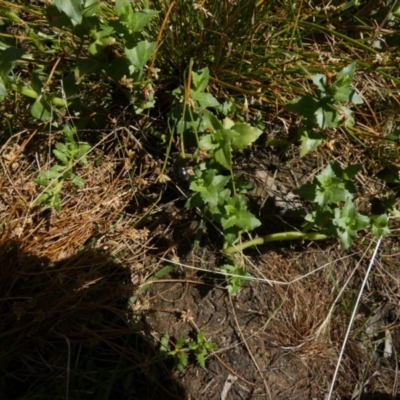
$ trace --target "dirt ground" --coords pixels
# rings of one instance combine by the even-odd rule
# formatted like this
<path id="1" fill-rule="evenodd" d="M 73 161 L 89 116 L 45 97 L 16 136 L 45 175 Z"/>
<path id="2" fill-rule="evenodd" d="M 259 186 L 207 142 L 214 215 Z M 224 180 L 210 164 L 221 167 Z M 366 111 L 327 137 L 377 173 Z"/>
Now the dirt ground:
<path id="1" fill-rule="evenodd" d="M 236 297 L 229 298 L 225 286 L 224 277 L 214 273 L 220 261 L 213 251 L 213 240 L 211 231 L 207 245 L 201 250 L 197 250 L 176 266 L 170 277 L 153 283 L 144 308 L 145 322 L 155 337 L 159 338 L 167 331 L 175 341 L 180 337 L 193 337 L 201 329 L 207 339 L 218 344 L 218 350 L 208 356 L 205 370 L 193 363 L 182 373 L 173 372 L 173 378 L 183 385 L 188 399 L 286 399 L 326 399 L 355 301 L 371 257 L 372 236 L 363 237 L 360 244 L 345 252 L 336 241 L 313 243 L 283 243 L 266 245 L 245 253 L 242 260 L 255 280 L 245 286 Z M 400 280 L 398 241 L 393 238 L 387 240 L 382 246 L 356 316 L 355 326 L 348 340 L 333 393 L 332 399 L 389 399 L 400 398 L 398 363 L 398 355 L 400 350 L 399 299 Z M 250 153 L 241 164 L 242 170 L 257 187 L 250 196 L 253 209 L 257 209 L 263 225 L 258 234 L 278 232 L 299 222 L 295 212 L 300 201 L 289 190 L 308 180 L 324 164 L 317 157 L 300 160 L 297 156 L 286 157 L 276 154 L 258 152 L 255 160 Z M 383 352 L 385 333 L 393 345 L 390 357 Z M 369 195 L 377 190 L 371 181 Z"/>
<path id="2" fill-rule="evenodd" d="M 18 348 L 18 360 L 6 365 L 28 376 L 39 370 L 47 386 L 49 377 L 56 373 L 61 385 L 65 385 L 65 367 L 69 356 L 64 336 L 70 340 L 76 367 L 70 370 L 71 399 L 81 399 L 73 394 L 73 378 L 81 385 L 82 374 L 98 385 L 107 380 L 122 362 L 129 373 L 121 372 L 113 381 L 126 380 L 109 398 L 222 400 L 263 399 L 326 399 L 357 295 L 369 264 L 375 240 L 371 235 L 365 235 L 347 252 L 334 239 L 316 243 L 302 242 L 273 243 L 244 251 L 241 260 L 253 278 L 235 297 L 229 297 L 224 276 L 217 272 L 224 259 L 216 249 L 220 237 L 212 228 L 208 229 L 199 248 L 189 253 L 194 236 L 193 225 L 199 218 L 195 210 L 184 210 L 186 187 L 171 181 L 158 202 L 159 185 L 156 180 L 160 164 L 137 146 L 137 164 L 148 169 L 132 180 L 127 173 L 132 167 L 120 148 L 113 148 L 114 138 L 109 134 L 94 154 L 103 160 L 98 166 L 83 171 L 90 188 L 65 196 L 62 213 L 43 212 L 27 206 L 37 194 L 29 173 L 30 158 L 22 158 L 6 167 L 0 206 L 4 220 L 0 249 L 3 271 L 2 289 L 7 295 L 1 305 L 5 332 L 1 348 Z M 395 399 L 399 397 L 400 311 L 399 307 L 400 283 L 398 227 L 392 226 L 393 235 L 383 241 L 363 295 L 334 386 L 333 399 Z M 237 168 L 255 187 L 249 195 L 249 205 L 263 224 L 253 235 L 262 235 L 297 228 L 301 220 L 297 214 L 302 202 L 290 191 L 310 179 L 325 166 L 323 151 L 301 159 L 294 151 L 283 153 L 261 146 L 238 157 Z M 179 374 L 171 360 L 163 360 L 159 351 L 161 336 L 168 332 L 172 342 L 180 337 L 194 338 L 198 331 L 204 332 L 205 338 L 217 344 L 219 348 L 207 356 L 205 369 L 191 359 L 187 368 Z M 358 179 L 361 207 L 380 190 L 371 177 L 364 173 Z M 169 275 L 151 281 L 148 292 L 137 292 L 159 270 L 167 264 L 176 266 Z M 116 315 L 122 317 L 129 297 L 131 324 L 108 326 Z M 97 360 L 94 366 L 83 365 L 80 370 L 77 361 L 90 359 L 94 354 Z M 129 397 L 126 393 L 128 376 L 136 394 Z M 44 347 L 58 350 L 48 360 Z M 129 144 L 129 137 L 118 131 L 122 142 Z M 144 214 L 146 218 L 138 221 L 136 216 Z"/>

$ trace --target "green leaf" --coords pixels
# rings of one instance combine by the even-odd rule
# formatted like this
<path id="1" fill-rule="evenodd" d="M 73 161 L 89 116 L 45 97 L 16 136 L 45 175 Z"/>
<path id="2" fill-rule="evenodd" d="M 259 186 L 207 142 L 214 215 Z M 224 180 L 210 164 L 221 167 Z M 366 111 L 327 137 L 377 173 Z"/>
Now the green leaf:
<path id="1" fill-rule="evenodd" d="M 343 246 L 346 250 L 350 247 L 356 237 L 357 231 L 363 229 L 369 225 L 370 221 L 369 217 L 361 214 L 357 211 L 351 199 L 348 198 L 342 210 L 338 208 L 335 209 L 335 217 L 332 222 L 337 228 L 337 234 L 342 243 Z"/>
<path id="2" fill-rule="evenodd" d="M 374 235 L 378 238 L 384 235 L 389 234 L 390 234 L 390 230 L 388 226 L 388 218 L 386 213 L 377 217 L 373 222 L 372 227 L 372 231 Z"/>
<path id="3" fill-rule="evenodd" d="M 226 169 L 231 170 L 232 168 L 232 154 L 231 147 L 230 143 L 225 143 L 227 144 L 221 145 L 216 151 L 215 149 L 214 156 L 215 160 Z"/>
<path id="4" fill-rule="evenodd" d="M 115 9 L 116 13 L 121 20 L 130 20 L 133 14 L 133 11 L 130 0 L 115 0 Z"/>
<path id="5" fill-rule="evenodd" d="M 219 120 L 215 117 L 215 115 L 208 110 L 204 110 L 201 116 L 200 129 L 201 132 L 203 132 L 210 129 L 214 131 L 222 130 L 223 126 Z M 209 140 L 213 137 L 210 135 L 206 135 L 201 138 L 201 142 L 203 141 L 203 138 L 208 137 L 207 139 L 204 139 L 206 141 L 211 145 L 211 147 L 207 147 L 207 149 L 211 149 L 213 148 L 211 144 L 213 142 Z"/>
<path id="6" fill-rule="evenodd" d="M 81 0 L 53 0 L 53 4 L 57 7 L 59 11 L 64 12 L 70 19 L 73 24 L 80 24 L 82 21 L 82 19 Z"/>
<path id="7" fill-rule="evenodd" d="M 233 125 L 230 129 L 235 131 L 239 133 L 239 135 L 233 138 L 231 144 L 232 142 L 232 150 L 235 151 L 241 150 L 247 147 L 251 144 L 256 140 L 257 140 L 262 133 L 260 129 L 253 127 L 246 123 L 240 123 Z"/>
<path id="8" fill-rule="evenodd" d="M 321 105 L 315 112 L 315 120 L 317 125 L 320 129 L 333 128 L 338 127 L 339 123 L 338 113 L 337 111 L 332 105 L 328 104 L 321 104 Z"/>
<path id="9" fill-rule="evenodd" d="M 85 0 L 83 5 L 84 9 L 82 15 L 85 17 L 90 17 L 95 15 L 99 9 L 100 8 L 100 4 L 99 0 Z"/>
<path id="10" fill-rule="evenodd" d="M 302 117 L 307 121 L 311 123 L 315 122 L 315 114 L 316 110 L 320 107 L 320 102 L 313 97 L 308 95 L 300 97 L 293 100 L 286 105 L 286 107 L 289 111 L 297 114 Z"/>
<path id="11" fill-rule="evenodd" d="M 205 368 L 205 352 L 199 352 L 201 353 L 196 353 L 196 358 L 199 365 L 203 368 Z"/>
<path id="12" fill-rule="evenodd" d="M 313 82 L 318 88 L 321 92 L 325 92 L 326 90 L 326 76 L 323 74 L 314 74 L 310 76 Z"/>
<path id="13" fill-rule="evenodd" d="M 125 48 L 125 53 L 128 59 L 132 65 L 136 67 L 140 72 L 145 64 L 151 57 L 155 48 L 155 42 L 149 42 L 145 40 L 138 43 L 135 47 L 131 49 Z"/>
<path id="14" fill-rule="evenodd" d="M 13 47 L 9 47 L 3 51 L 0 55 L 0 77 L 2 78 L 4 90 L 5 90 L 4 84 L 8 82 L 8 76 L 11 71 L 14 67 L 16 62 L 26 53 L 26 50 L 18 48 Z"/>
<path id="15" fill-rule="evenodd" d="M 222 218 L 221 223 L 224 229 L 224 230 L 234 226 L 236 226 L 244 230 L 250 231 L 261 225 L 261 223 L 253 214 L 246 210 L 239 210 L 238 212 L 228 218 Z"/>
<path id="16" fill-rule="evenodd" d="M 53 151 L 54 154 L 57 158 L 59 160 L 64 164 L 67 165 L 69 164 L 69 160 L 66 154 L 65 153 L 55 149 Z"/>
<path id="17" fill-rule="evenodd" d="M 133 32 L 141 32 L 143 29 L 149 22 L 154 16 L 158 14 L 158 11 L 146 9 L 143 9 L 143 10 L 136 12 L 133 13 L 133 15 L 129 17 L 129 20 L 126 25 Z"/>
<path id="18" fill-rule="evenodd" d="M 335 87 L 335 92 L 333 98 L 335 101 L 344 102 L 350 102 L 354 104 L 362 104 L 363 102 L 362 98 L 359 96 L 355 89 L 354 89 L 350 87 L 346 87 L 338 86 L 340 87 Z"/>
<path id="19" fill-rule="evenodd" d="M 7 94 L 7 91 L 5 86 L 2 80 L 0 78 L 0 101 L 2 101 Z"/>
<path id="20" fill-rule="evenodd" d="M 83 188 L 85 185 L 85 184 L 84 180 L 76 175 L 75 174 L 71 181 L 75 185 L 79 188 Z"/>
<path id="21" fill-rule="evenodd" d="M 209 71 L 208 67 L 206 67 L 197 72 L 192 71 L 192 80 L 195 91 L 199 92 L 203 92 L 207 87 L 209 80 Z"/>
<path id="22" fill-rule="evenodd" d="M 90 151 L 91 147 L 89 144 L 79 144 L 78 148 L 75 154 L 75 159 L 79 159 L 82 164 L 87 165 L 88 162 L 86 157 L 85 155 Z"/>
<path id="23" fill-rule="evenodd" d="M 45 96 L 41 96 L 43 97 L 36 99 L 31 109 L 31 115 L 36 119 L 43 121 L 47 121 L 51 120 L 52 116 L 52 111 L 50 102 L 46 100 Z"/>
<path id="24" fill-rule="evenodd" d="M 221 104 L 215 99 L 215 97 L 208 93 L 199 92 L 192 89 L 190 92 L 190 95 L 192 99 L 198 102 L 200 107 L 202 108 L 213 107 L 217 107 Z"/>
<path id="25" fill-rule="evenodd" d="M 315 150 L 321 143 L 323 139 L 321 135 L 313 130 L 302 127 L 300 130 L 301 144 L 300 153 L 300 157 L 302 157 L 311 152 Z"/>
<path id="26" fill-rule="evenodd" d="M 335 86 L 337 87 L 342 86 L 342 87 L 350 85 L 354 78 L 354 76 L 356 68 L 356 63 L 352 63 L 345 67 L 337 74 L 335 82 Z"/>
<path id="27" fill-rule="evenodd" d="M 51 170 L 46 170 L 48 171 L 43 171 L 38 174 L 37 179 L 41 180 L 45 180 L 47 181 L 46 185 L 48 185 L 49 184 L 51 180 L 60 178 L 62 175 L 62 173 L 57 171 Z"/>

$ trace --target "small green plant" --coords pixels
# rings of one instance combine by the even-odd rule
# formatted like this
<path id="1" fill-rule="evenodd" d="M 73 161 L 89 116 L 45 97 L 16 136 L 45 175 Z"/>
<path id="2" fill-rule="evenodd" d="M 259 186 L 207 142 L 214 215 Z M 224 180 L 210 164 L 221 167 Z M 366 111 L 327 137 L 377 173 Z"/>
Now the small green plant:
<path id="1" fill-rule="evenodd" d="M 197 333 L 195 340 L 189 341 L 182 337 L 177 340 L 175 344 L 171 344 L 170 337 L 167 331 L 160 340 L 160 351 L 163 356 L 172 356 L 176 366 L 179 371 L 183 371 L 187 365 L 188 361 L 188 357 L 192 354 L 195 355 L 197 361 L 202 368 L 205 368 L 205 358 L 208 352 L 218 349 L 215 343 L 206 340 L 202 331 Z M 173 346 L 173 350 L 169 349 Z"/>
<path id="2" fill-rule="evenodd" d="M 231 261 L 233 265 L 229 264 L 226 264 L 220 267 L 220 270 L 227 273 L 229 283 L 227 287 L 228 293 L 232 296 L 236 294 L 240 289 L 243 285 L 245 283 L 251 279 L 251 275 L 247 272 L 246 268 L 240 266 L 237 260 L 233 259 Z"/>
<path id="3" fill-rule="evenodd" d="M 86 156 L 91 147 L 89 144 L 79 142 L 75 140 L 76 131 L 65 125 L 63 131 L 65 139 L 65 143 L 57 142 L 53 153 L 60 163 L 52 166 L 49 170 L 40 172 L 34 182 L 45 187 L 43 192 L 35 201 L 36 204 L 43 204 L 45 209 L 53 207 L 58 213 L 61 209 L 61 204 L 59 195 L 66 180 L 69 180 L 80 189 L 85 185 L 83 179 L 76 175 L 73 170 L 75 163 L 80 160 L 85 166 L 88 162 Z"/>
<path id="4" fill-rule="evenodd" d="M 354 122 L 351 109 L 344 104 L 362 104 L 363 100 L 351 86 L 355 72 L 356 64 L 354 63 L 345 67 L 336 75 L 336 79 L 332 82 L 328 79 L 327 75 L 321 74 L 310 74 L 306 71 L 317 88 L 316 95 L 307 94 L 291 101 L 287 106 L 288 110 L 297 114 L 302 117 L 302 123 L 299 130 L 301 141 L 300 155 L 303 156 L 316 149 L 322 143 L 323 138 L 319 131 L 328 128 L 337 128 L 341 126 L 352 126 Z"/>
<path id="5" fill-rule="evenodd" d="M 174 93 L 178 101 L 171 114 L 171 118 L 176 126 L 181 146 L 181 155 L 183 159 L 187 158 L 194 161 L 193 172 L 190 178 L 190 189 L 192 193 L 187 200 L 186 207 L 198 207 L 202 209 L 206 220 L 215 222 L 221 227 L 226 245 L 230 245 L 238 241 L 242 232 L 252 230 L 260 225 L 260 221 L 248 210 L 243 194 L 251 187 L 241 178 L 236 178 L 233 169 L 233 154 L 245 148 L 255 141 L 262 133 L 260 129 L 251 126 L 247 123 L 239 120 L 235 121 L 225 115 L 233 109 L 232 103 L 227 102 L 221 105 L 216 98 L 206 91 L 209 79 L 209 68 L 204 68 L 198 72 L 189 71 L 193 88 L 188 84 L 185 90 L 177 89 Z M 196 153 L 190 155 L 186 154 L 185 143 L 192 141 L 197 147 Z"/>

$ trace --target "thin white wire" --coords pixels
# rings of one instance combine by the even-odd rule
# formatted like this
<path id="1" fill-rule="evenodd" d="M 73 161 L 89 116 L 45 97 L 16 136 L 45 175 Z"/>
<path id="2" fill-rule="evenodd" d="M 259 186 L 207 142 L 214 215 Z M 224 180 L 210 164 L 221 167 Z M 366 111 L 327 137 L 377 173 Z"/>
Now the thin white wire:
<path id="1" fill-rule="evenodd" d="M 357 312 L 358 306 L 365 286 L 376 257 L 376 255 L 380 245 L 382 237 L 380 237 L 377 243 L 375 248 L 369 265 L 364 279 L 361 286 L 352 315 L 351 316 L 346 334 L 343 343 L 339 356 L 339 357 L 333 377 L 329 392 L 326 400 L 330 400 L 331 398 L 334 386 L 343 356 L 345 347 L 347 343 L 348 338 L 350 334 L 351 328 L 354 321 L 355 316 Z"/>
<path id="2" fill-rule="evenodd" d="M 246 280 L 251 281 L 266 282 L 264 283 L 283 285 L 289 285 L 300 280 L 305 278 L 332 264 L 333 262 L 337 262 L 344 259 L 351 257 L 356 253 L 352 253 L 354 254 L 347 255 L 336 260 L 325 264 L 315 269 L 288 282 L 282 281 L 271 280 L 263 278 L 250 277 L 246 277 Z M 189 269 L 222 275 L 226 277 L 234 277 L 243 278 L 243 276 L 239 275 L 232 274 L 217 270 L 211 270 L 203 268 L 200 268 L 174 261 L 161 257 L 160 260 L 176 265 L 178 265 Z"/>

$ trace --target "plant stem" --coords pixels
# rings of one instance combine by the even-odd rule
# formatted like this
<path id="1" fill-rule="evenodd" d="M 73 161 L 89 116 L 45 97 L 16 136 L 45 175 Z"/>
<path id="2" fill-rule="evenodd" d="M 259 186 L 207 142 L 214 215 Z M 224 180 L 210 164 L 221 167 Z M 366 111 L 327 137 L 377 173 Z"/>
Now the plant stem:
<path id="1" fill-rule="evenodd" d="M 315 232 L 311 233 L 297 232 L 284 232 L 266 235 L 266 236 L 256 238 L 246 242 L 229 247 L 224 250 L 225 254 L 229 255 L 234 253 L 245 249 L 251 247 L 264 244 L 269 242 L 291 240 L 296 240 L 300 239 L 307 240 L 326 240 L 329 236 L 321 233 Z"/>

